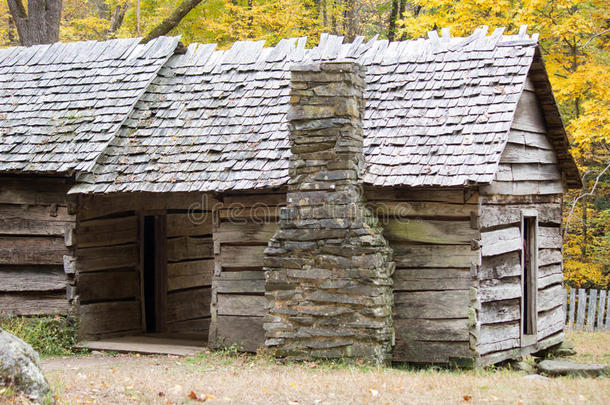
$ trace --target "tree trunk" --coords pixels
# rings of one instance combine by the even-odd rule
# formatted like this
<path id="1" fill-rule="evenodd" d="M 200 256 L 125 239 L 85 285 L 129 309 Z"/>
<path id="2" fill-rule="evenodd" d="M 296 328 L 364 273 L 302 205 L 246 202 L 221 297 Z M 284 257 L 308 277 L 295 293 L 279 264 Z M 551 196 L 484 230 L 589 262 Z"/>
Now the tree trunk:
<path id="1" fill-rule="evenodd" d="M 174 10 L 172 14 L 151 30 L 142 41 L 142 43 L 146 43 L 153 39 L 168 33 L 179 24 L 182 19 L 203 0 L 184 0 Z"/>
<path id="2" fill-rule="evenodd" d="M 399 12 L 399 0 L 394 0 L 392 1 L 392 5 L 391 12 L 389 17 L 388 32 L 388 38 L 389 42 L 394 41 L 396 32 L 396 24 L 397 16 Z"/>
<path id="3" fill-rule="evenodd" d="M 114 10 L 114 11 L 111 17 L 110 24 L 109 32 L 112 33 L 116 32 L 122 25 L 124 17 L 130 3 L 126 3 L 123 5 L 117 5 Z"/>
<path id="4" fill-rule="evenodd" d="M 59 29 L 62 6 L 62 0 L 29 0 L 27 13 L 22 0 L 7 0 L 10 12 L 15 23 L 20 41 L 23 46 L 29 46 L 37 44 L 50 44 L 58 41 L 59 37 Z"/>

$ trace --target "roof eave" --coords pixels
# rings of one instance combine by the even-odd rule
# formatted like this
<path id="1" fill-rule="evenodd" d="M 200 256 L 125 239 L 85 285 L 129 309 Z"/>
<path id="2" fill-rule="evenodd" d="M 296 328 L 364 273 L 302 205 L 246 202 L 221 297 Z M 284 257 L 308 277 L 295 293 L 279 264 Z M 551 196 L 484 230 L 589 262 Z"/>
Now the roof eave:
<path id="1" fill-rule="evenodd" d="M 556 101 L 553 94 L 552 89 L 539 46 L 536 46 L 533 60 L 528 75 L 533 83 L 541 107 L 543 112 L 546 124 L 548 136 L 553 146 L 557 156 L 558 162 L 565 176 L 567 187 L 571 189 L 582 188 L 581 176 L 578 168 L 570 151 L 570 145 L 562 118 Z"/>

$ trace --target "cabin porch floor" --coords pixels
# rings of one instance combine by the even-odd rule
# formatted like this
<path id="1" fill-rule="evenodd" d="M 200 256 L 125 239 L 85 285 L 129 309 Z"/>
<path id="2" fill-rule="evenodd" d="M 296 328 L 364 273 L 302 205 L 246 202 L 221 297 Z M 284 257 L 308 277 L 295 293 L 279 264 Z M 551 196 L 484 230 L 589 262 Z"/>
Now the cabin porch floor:
<path id="1" fill-rule="evenodd" d="M 92 350 L 109 351 L 152 354 L 168 354 L 182 356 L 193 356 L 207 348 L 207 337 L 198 339 L 193 335 L 181 335 L 156 333 L 152 334 L 130 336 L 126 336 L 96 340 L 87 340 L 78 342 L 77 347 Z"/>

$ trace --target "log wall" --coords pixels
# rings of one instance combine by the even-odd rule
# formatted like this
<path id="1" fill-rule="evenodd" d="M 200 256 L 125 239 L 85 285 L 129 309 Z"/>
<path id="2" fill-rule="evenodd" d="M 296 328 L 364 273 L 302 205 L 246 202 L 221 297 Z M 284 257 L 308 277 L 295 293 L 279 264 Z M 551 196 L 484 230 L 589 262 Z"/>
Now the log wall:
<path id="1" fill-rule="evenodd" d="M 0 179 L 0 311 L 6 315 L 23 315 L 66 314 L 70 309 L 74 282 L 73 271 L 70 261 L 63 258 L 71 256 L 70 232 L 74 225 L 75 217 L 66 197 L 67 190 L 71 187 L 72 179 L 53 177 L 3 176 Z"/>
<path id="2" fill-rule="evenodd" d="M 480 215 L 482 264 L 478 272 L 479 284 L 477 293 L 479 304 L 476 332 L 481 364 L 489 364 L 536 351 L 562 340 L 563 320 L 562 268 L 561 203 L 565 187 L 553 148 L 546 134 L 545 123 L 532 87 L 529 81 L 519 104 L 509 137 L 507 146 L 501 158 L 496 180 L 490 185 L 481 188 Z M 537 342 L 529 346 L 521 339 L 521 326 L 522 268 L 521 261 L 522 243 L 521 218 L 523 210 L 537 213 L 538 217 L 537 324 Z"/>
<path id="3" fill-rule="evenodd" d="M 196 334 L 202 339 L 207 339 L 210 317 L 211 282 L 213 266 L 212 231 L 212 217 L 211 210 L 215 200 L 201 194 L 174 193 L 170 194 L 137 193 L 128 194 L 79 196 L 77 225 L 74 234 L 76 249 L 75 265 L 78 279 L 77 290 L 81 316 L 81 338 L 96 338 L 141 333 L 146 330 L 143 316 L 143 292 L 142 275 L 143 249 L 142 245 L 143 219 L 145 215 L 161 215 L 166 217 L 166 257 L 167 279 L 165 283 L 165 324 L 160 328 L 169 334 Z"/>
<path id="4" fill-rule="evenodd" d="M 263 318 L 266 313 L 265 282 L 263 268 L 264 252 L 269 240 L 277 229 L 277 222 L 279 215 L 279 208 L 285 204 L 287 195 L 283 192 L 276 193 L 246 194 L 227 194 L 222 197 L 222 201 L 215 213 L 214 240 L 215 267 L 212 287 L 212 320 L 209 343 L 212 348 L 218 348 L 236 345 L 247 351 L 255 351 L 264 344 Z"/>
<path id="5" fill-rule="evenodd" d="M 471 306 L 470 290 L 476 281 L 472 276 L 471 269 L 481 262 L 477 242 L 479 235 L 477 218 L 478 204 L 478 195 L 470 190 L 433 190 L 393 191 L 369 189 L 367 195 L 369 204 L 376 213 L 385 229 L 384 235 L 393 249 L 396 266 L 394 277 L 394 321 L 396 340 L 393 352 L 393 361 L 421 363 L 454 363 L 472 365 L 475 360 L 475 353 L 471 346 L 469 313 Z"/>

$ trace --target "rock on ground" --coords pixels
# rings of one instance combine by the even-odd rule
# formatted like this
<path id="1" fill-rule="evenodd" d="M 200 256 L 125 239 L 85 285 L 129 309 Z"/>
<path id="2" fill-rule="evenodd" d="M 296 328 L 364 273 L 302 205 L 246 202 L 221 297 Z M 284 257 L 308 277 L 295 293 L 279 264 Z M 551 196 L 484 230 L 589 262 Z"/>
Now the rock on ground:
<path id="1" fill-rule="evenodd" d="M 580 376 L 600 376 L 607 373 L 610 373 L 610 367 L 602 364 L 581 364 L 567 361 L 553 360 L 543 360 L 537 366 L 539 372 L 552 376 L 563 376 L 567 375 Z"/>
<path id="2" fill-rule="evenodd" d="M 20 339 L 9 333 L 0 329 L 0 386 L 11 386 L 16 390 L 24 393 L 32 399 L 39 401 L 50 395 L 50 389 L 48 383 L 41 370 L 39 355 L 32 347 Z"/>

